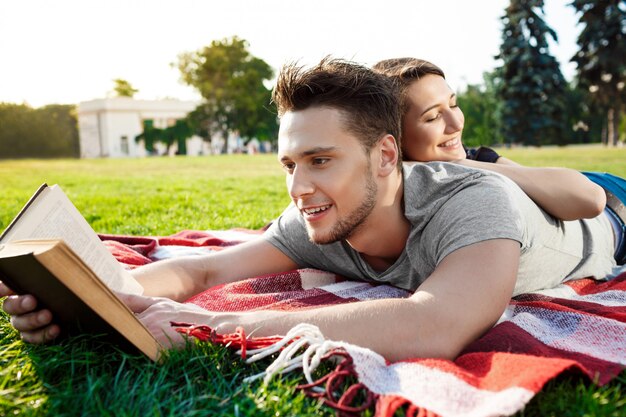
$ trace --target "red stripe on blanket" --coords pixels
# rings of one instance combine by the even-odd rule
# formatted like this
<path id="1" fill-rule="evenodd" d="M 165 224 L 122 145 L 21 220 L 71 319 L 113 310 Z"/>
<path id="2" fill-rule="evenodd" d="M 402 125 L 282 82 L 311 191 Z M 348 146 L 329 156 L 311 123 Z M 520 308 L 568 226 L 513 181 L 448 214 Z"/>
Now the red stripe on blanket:
<path id="1" fill-rule="evenodd" d="M 626 280 L 620 279 L 615 279 L 607 281 L 599 281 L 592 279 L 581 279 L 579 280 L 569 281 L 564 284 L 575 290 L 580 295 L 596 294 L 612 290 L 617 290 L 626 291 Z"/>
<path id="2" fill-rule="evenodd" d="M 477 352 L 465 353 L 458 357 L 454 362 L 436 359 L 417 359 L 402 362 L 419 364 L 448 373 L 476 388 L 493 391 L 497 391 L 512 387 L 521 387 L 537 392 L 550 379 L 563 371 L 577 366 L 577 362 L 569 359 L 558 359 L 519 354 L 508 352 L 492 351 L 488 352 Z"/>
<path id="3" fill-rule="evenodd" d="M 207 290 L 193 297 L 186 301 L 211 311 L 227 311 L 231 312 L 264 309 L 282 310 L 286 311 L 328 305 L 333 305 L 357 301 L 357 298 L 344 298 L 318 288 L 312 288 L 304 289 L 302 285 L 301 269 L 289 272 L 259 277 L 233 283 L 221 285 Z M 343 281 L 337 277 L 336 282 Z"/>
<path id="4" fill-rule="evenodd" d="M 577 352 L 570 352 L 545 345 L 539 341 L 531 334 L 511 322 L 503 322 L 488 332 L 481 338 L 468 346 L 463 352 L 457 361 L 468 355 L 483 353 L 501 352 L 505 354 L 528 355 L 529 360 L 523 373 L 531 379 L 536 372 L 540 374 L 545 363 L 555 363 L 558 368 L 563 360 L 570 365 L 563 369 L 574 366 L 594 381 L 597 377 L 598 384 L 605 384 L 620 373 L 625 368 L 621 365 Z M 537 365 L 533 364 L 532 360 L 540 360 Z M 556 376 L 558 372 L 552 375 Z"/>

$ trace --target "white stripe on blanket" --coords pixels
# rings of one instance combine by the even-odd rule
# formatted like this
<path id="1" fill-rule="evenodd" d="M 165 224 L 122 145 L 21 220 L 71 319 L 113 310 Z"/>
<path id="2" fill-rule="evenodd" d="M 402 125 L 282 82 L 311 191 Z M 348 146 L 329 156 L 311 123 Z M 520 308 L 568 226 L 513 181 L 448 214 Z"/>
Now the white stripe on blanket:
<path id="1" fill-rule="evenodd" d="M 519 387 L 508 388 L 500 391 L 488 391 L 473 386 L 449 373 L 415 363 L 407 362 L 400 362 L 386 367 L 384 358 L 373 351 L 352 345 L 343 346 L 353 359 L 360 381 L 375 393 L 389 395 L 399 395 L 409 400 L 414 404 L 444 416 L 458 417 L 489 416 L 496 416 L 513 414 L 522 408 L 535 395 L 532 391 Z"/>
<path id="2" fill-rule="evenodd" d="M 576 313 L 536 308 L 527 308 L 523 306 L 510 306 L 507 310 L 512 309 L 510 321 L 526 331 L 546 345 L 555 348 L 571 352 L 581 353 L 599 359 L 626 365 L 626 324 L 607 318 Z"/>
<path id="3" fill-rule="evenodd" d="M 569 300 L 586 302 L 598 304 L 605 306 L 617 307 L 626 306 L 626 295 L 624 291 L 616 290 L 611 290 L 600 293 L 583 295 L 579 295 L 574 289 L 566 285 L 562 285 L 555 288 L 532 293 L 533 294 L 540 294 L 548 297 L 568 299 Z"/>
<path id="4" fill-rule="evenodd" d="M 205 255 L 215 251 L 208 247 L 173 246 L 175 245 L 170 246 L 158 246 L 153 250 L 149 253 L 149 257 L 154 261 L 172 258 L 175 257 L 192 256 Z"/>
<path id="5" fill-rule="evenodd" d="M 158 246 L 148 255 L 151 259 L 156 261 L 175 257 L 204 255 L 215 251 L 207 247 L 196 247 L 172 245 L 167 245 L 165 246 Z M 247 242 L 259 238 L 263 234 L 248 233 L 244 231 L 232 230 L 209 230 L 208 232 L 213 236 L 226 242 Z"/>
<path id="6" fill-rule="evenodd" d="M 248 241 L 253 240 L 263 235 L 262 234 L 258 234 L 235 230 L 208 230 L 207 232 L 219 239 L 230 242 L 235 241 L 244 242 Z"/>
<path id="7" fill-rule="evenodd" d="M 372 287 L 369 283 L 356 281 L 346 281 L 338 283 L 324 286 L 319 288 L 327 292 L 334 294 L 342 298 L 355 298 L 361 300 L 365 300 L 406 297 L 409 293 L 407 291 L 393 287 L 387 286 Z"/>

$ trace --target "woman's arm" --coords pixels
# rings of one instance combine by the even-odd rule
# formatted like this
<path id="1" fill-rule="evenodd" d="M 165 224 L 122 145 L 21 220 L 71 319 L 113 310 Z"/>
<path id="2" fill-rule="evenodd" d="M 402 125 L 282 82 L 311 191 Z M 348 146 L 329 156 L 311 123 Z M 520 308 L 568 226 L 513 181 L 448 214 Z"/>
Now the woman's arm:
<path id="1" fill-rule="evenodd" d="M 575 220 L 595 217 L 603 211 L 606 203 L 606 196 L 603 189 L 579 172 L 571 169 L 560 168 L 525 167 L 501 156 L 496 163 L 489 163 L 466 159 L 454 162 L 463 165 L 483 169 L 499 173 L 506 176 L 512 180 L 536 203 L 549 214 L 562 220 Z"/>

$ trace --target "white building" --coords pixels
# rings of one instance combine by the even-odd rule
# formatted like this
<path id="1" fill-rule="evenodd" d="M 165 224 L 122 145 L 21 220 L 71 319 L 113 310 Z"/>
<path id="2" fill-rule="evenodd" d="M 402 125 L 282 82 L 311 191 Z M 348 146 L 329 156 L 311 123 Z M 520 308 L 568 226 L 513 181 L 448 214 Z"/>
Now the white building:
<path id="1" fill-rule="evenodd" d="M 182 119 L 199 104 L 193 101 L 165 100 L 138 100 L 126 97 L 115 98 L 97 99 L 79 103 L 78 108 L 78 122 L 80 142 L 80 152 L 81 158 L 115 157 L 127 157 L 146 156 L 147 154 L 143 141 L 136 142 L 135 138 L 143 132 L 143 120 L 152 120 L 155 128 L 163 128 L 173 125 L 177 119 Z M 187 155 L 195 155 L 211 153 L 211 147 L 198 136 L 187 140 Z M 155 149 L 161 153 L 165 150 L 163 144 L 155 144 Z M 173 145 L 169 152 L 175 152 L 176 145 Z"/>

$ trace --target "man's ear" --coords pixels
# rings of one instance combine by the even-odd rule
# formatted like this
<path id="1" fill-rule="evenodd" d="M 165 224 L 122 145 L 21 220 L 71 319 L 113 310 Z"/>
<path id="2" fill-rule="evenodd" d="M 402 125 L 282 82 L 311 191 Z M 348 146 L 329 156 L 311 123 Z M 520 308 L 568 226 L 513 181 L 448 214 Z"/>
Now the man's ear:
<path id="1" fill-rule="evenodd" d="M 379 172 L 381 176 L 386 176 L 396 171 L 399 154 L 396 140 L 393 136 L 388 134 L 381 138 L 378 146 L 380 150 Z"/>

